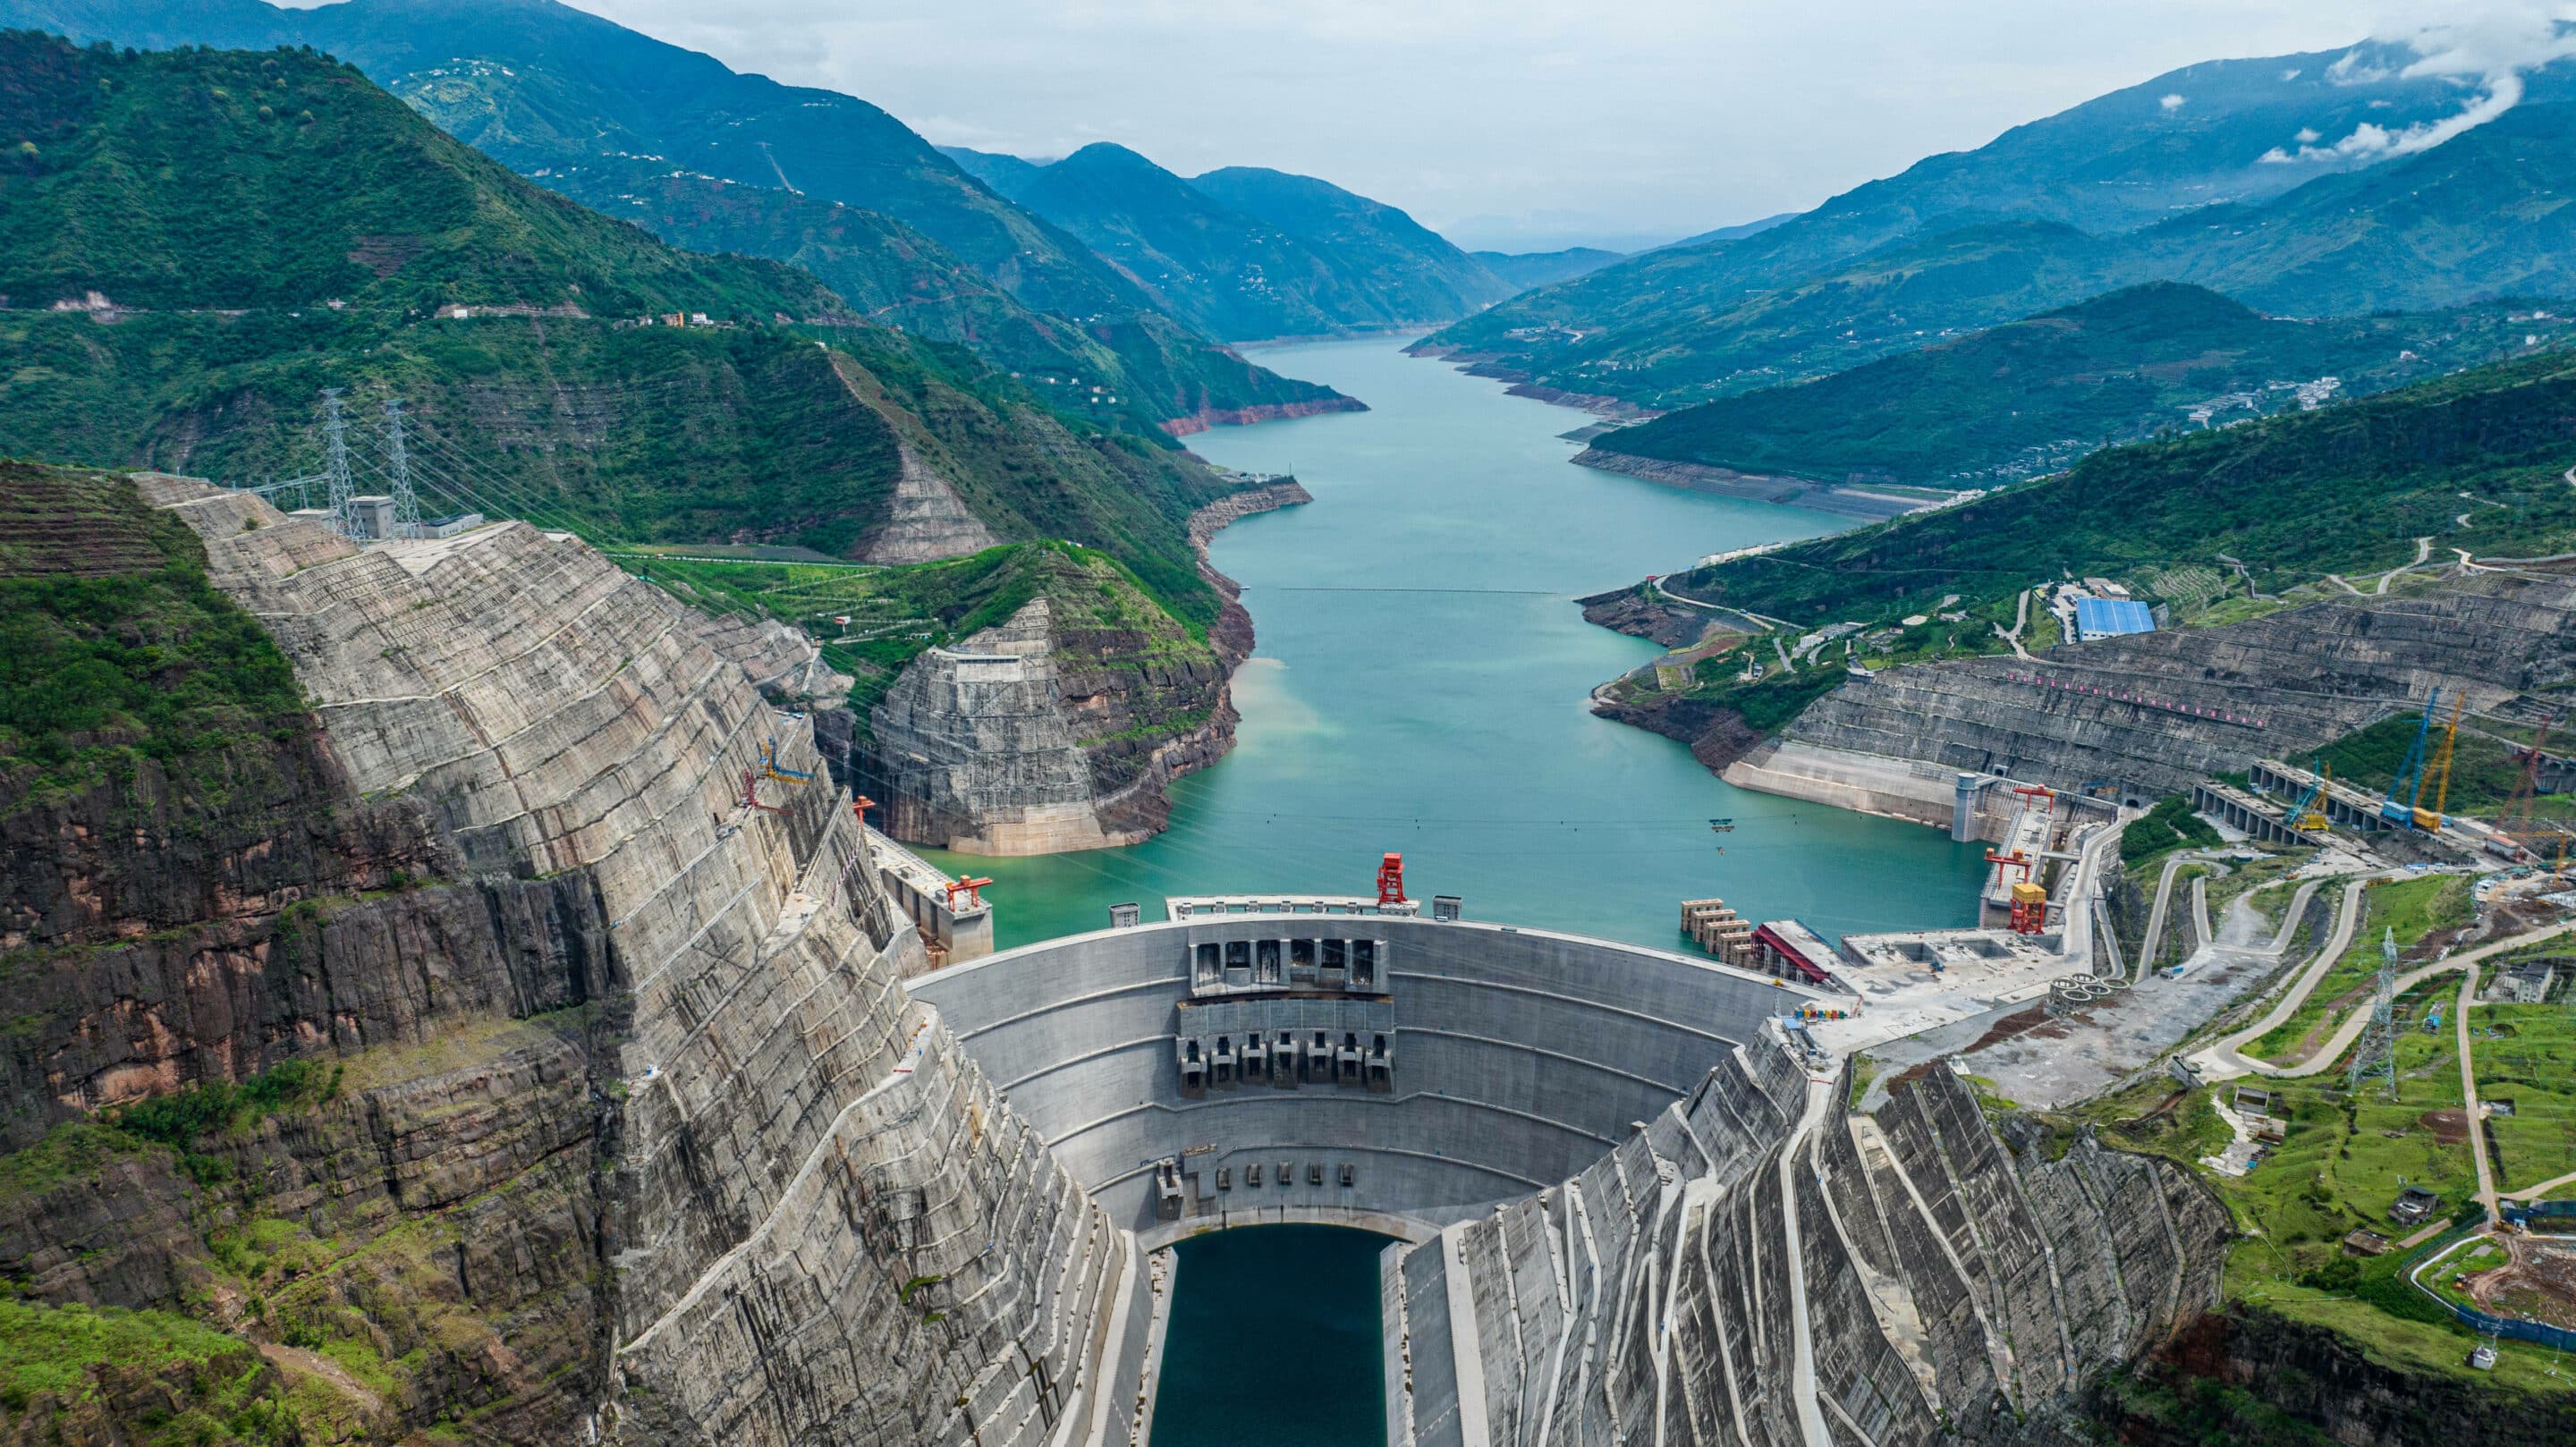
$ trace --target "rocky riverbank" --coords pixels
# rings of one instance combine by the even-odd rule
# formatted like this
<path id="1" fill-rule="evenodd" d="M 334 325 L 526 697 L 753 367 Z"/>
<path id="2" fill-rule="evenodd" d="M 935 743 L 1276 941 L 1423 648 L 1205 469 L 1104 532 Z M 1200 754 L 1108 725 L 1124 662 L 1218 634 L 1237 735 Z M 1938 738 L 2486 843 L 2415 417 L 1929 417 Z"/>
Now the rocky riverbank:
<path id="1" fill-rule="evenodd" d="M 1355 398 L 1336 396 L 1295 402 L 1259 404 L 1236 408 L 1204 408 L 1184 416 L 1165 420 L 1161 425 L 1165 432 L 1176 437 L 1192 435 L 1221 426 L 1235 426 L 1337 413 L 1368 411 L 1367 404 Z"/>
<path id="2" fill-rule="evenodd" d="M 1238 518 L 1312 500 L 1294 481 L 1279 481 L 1229 496 L 1194 513 L 1188 529 L 1203 572 L 1225 603 L 1203 639 L 1192 635 L 1108 564 L 1064 556 L 1049 587 L 1004 622 L 914 659 L 870 713 L 866 740 L 856 739 L 855 719 L 826 721 L 824 749 L 841 751 L 860 787 L 884 804 L 887 833 L 904 841 L 982 854 L 1027 855 L 1133 844 L 1166 827 L 1171 782 L 1222 757 L 1231 746 L 1238 717 L 1230 699 L 1230 676 L 1253 649 L 1253 626 L 1234 585 L 1205 562 L 1208 540 Z"/>
<path id="3" fill-rule="evenodd" d="M 1576 465 L 1612 472 L 1696 492 L 1838 513 L 1873 521 L 1931 507 L 1931 501 L 1777 475 L 1752 474 L 1702 464 L 1650 458 L 1589 446 L 1570 460 Z"/>

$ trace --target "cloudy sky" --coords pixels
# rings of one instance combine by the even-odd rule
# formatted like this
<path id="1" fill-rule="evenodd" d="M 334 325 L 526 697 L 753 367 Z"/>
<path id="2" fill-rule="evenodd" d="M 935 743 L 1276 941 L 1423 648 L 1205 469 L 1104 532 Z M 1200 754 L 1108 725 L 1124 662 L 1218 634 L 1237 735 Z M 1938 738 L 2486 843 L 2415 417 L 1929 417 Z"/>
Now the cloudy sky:
<path id="1" fill-rule="evenodd" d="M 937 142 L 1049 157 L 1100 139 L 1123 143 L 1184 174 L 1240 163 L 1315 174 L 1400 206 L 1464 244 L 1521 250 L 1585 243 L 1627 248 L 1801 207 L 1935 152 L 1976 146 L 2012 125 L 2199 60 L 2320 50 L 2433 25 L 2517 27 L 2564 5 L 2525 0 L 1188 0 L 570 0 L 580 7 L 783 81 L 842 89 L 883 106 Z"/>

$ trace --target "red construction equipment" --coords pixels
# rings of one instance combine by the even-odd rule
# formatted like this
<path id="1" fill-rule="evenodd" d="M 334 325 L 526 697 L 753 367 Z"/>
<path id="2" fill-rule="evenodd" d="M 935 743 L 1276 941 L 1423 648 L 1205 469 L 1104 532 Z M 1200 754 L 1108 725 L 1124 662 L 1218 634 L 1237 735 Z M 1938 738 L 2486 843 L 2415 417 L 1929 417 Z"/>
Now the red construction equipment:
<path id="1" fill-rule="evenodd" d="M 2010 929 L 2017 934 L 2034 935 L 2044 932 L 2049 898 L 2045 889 L 2038 884 L 2023 881 L 2013 884 L 2010 893 Z"/>
<path id="2" fill-rule="evenodd" d="M 856 817 L 864 826 L 866 811 L 871 808 L 880 807 L 875 801 L 864 796 L 854 796 L 852 806 Z"/>
<path id="3" fill-rule="evenodd" d="M 2045 813 L 2053 807 L 2054 791 L 2045 786 L 2015 786 L 2011 792 L 2036 799 L 2040 808 Z"/>
<path id="4" fill-rule="evenodd" d="M 961 891 L 967 895 L 969 908 L 981 907 L 980 888 L 992 885 L 995 881 L 989 877 L 960 878 L 945 885 L 947 906 L 952 914 L 958 910 L 957 898 Z"/>
<path id="5" fill-rule="evenodd" d="M 775 813 L 786 813 L 785 808 L 763 804 L 757 799 L 756 785 L 760 776 L 757 772 L 748 769 L 741 771 L 742 795 L 740 802 L 746 808 Z"/>
<path id="6" fill-rule="evenodd" d="M 1382 906 L 1407 903 L 1403 886 L 1403 867 L 1401 854 L 1389 852 L 1384 854 L 1377 878 L 1379 893 L 1378 903 Z"/>
<path id="7" fill-rule="evenodd" d="M 2046 890 L 2034 881 L 2034 862 L 2019 850 L 2006 856 L 1989 849 L 1985 855 L 1986 862 L 1997 867 L 1999 884 L 2005 881 L 2004 870 L 2020 870 L 2022 879 L 2011 882 L 2007 893 L 2010 906 L 2010 927 L 2015 933 L 2036 934 L 2044 932 L 2048 900 Z"/>

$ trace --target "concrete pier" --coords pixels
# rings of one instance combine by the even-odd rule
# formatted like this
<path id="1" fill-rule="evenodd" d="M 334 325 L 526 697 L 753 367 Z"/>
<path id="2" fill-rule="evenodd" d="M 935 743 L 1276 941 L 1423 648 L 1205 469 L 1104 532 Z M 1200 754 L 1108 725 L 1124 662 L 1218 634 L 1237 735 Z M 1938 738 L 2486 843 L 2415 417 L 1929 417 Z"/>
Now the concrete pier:
<path id="1" fill-rule="evenodd" d="M 948 876 L 879 830 L 870 827 L 865 830 L 866 844 L 888 898 L 907 914 L 922 937 L 934 967 L 978 959 L 993 953 L 993 906 L 978 896 L 950 892 Z"/>

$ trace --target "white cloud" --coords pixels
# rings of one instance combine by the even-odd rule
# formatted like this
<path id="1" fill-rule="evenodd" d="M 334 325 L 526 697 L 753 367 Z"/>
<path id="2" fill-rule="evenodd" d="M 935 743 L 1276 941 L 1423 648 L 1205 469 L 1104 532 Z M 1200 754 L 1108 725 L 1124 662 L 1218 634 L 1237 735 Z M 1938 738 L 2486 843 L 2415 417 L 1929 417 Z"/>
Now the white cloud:
<path id="1" fill-rule="evenodd" d="M 2178 93 L 2169 93 L 2161 97 L 2159 104 L 2162 109 L 2169 112 L 2179 109 L 2186 103 L 2186 98 Z"/>
<path id="2" fill-rule="evenodd" d="M 2297 136 L 2297 150 L 2275 147 L 2258 159 L 2265 163 L 2369 161 L 2431 149 L 2512 109 L 2524 96 L 2523 72 L 2576 54 L 2576 5 L 2528 0 L 2476 0 L 2444 6 L 2451 15 L 2385 32 L 2378 38 L 2406 46 L 2416 58 L 2395 71 L 2357 47 L 2329 66 L 2328 78 L 2342 85 L 2390 79 L 2443 78 L 2475 83 L 2476 93 L 2453 115 L 2394 129 L 2365 122 L 2332 144 L 2320 145 L 2318 133 L 2304 128 Z"/>

